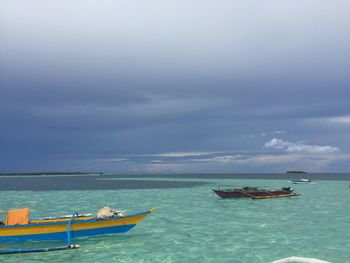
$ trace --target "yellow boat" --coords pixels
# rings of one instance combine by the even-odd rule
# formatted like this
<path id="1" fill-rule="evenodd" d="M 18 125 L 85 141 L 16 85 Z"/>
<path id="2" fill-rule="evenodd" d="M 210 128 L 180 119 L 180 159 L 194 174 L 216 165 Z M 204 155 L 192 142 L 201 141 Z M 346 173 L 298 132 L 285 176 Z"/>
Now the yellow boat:
<path id="1" fill-rule="evenodd" d="M 99 219 L 91 215 L 79 215 L 77 212 L 70 216 L 51 218 L 46 218 L 34 220 L 29 220 L 29 208 L 22 208 L 24 209 L 19 209 L 7 211 L 7 219 L 0 227 L 0 242 L 38 240 L 61 240 L 68 239 L 68 244 L 72 238 L 107 234 L 122 233 L 126 232 L 142 221 L 145 217 L 156 209 L 154 208 L 146 211 L 120 216 L 116 214 L 109 218 Z"/>

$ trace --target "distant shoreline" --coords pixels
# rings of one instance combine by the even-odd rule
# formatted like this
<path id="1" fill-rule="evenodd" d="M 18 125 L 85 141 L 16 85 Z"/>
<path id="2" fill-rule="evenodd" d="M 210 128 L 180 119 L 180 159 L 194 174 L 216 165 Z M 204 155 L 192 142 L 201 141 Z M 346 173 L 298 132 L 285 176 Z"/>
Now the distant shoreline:
<path id="1" fill-rule="evenodd" d="M 263 179 L 290 180 L 298 178 L 302 176 L 307 176 L 308 179 L 315 180 L 350 180 L 350 173 L 342 172 L 344 173 L 311 173 L 309 172 L 305 174 L 301 173 L 265 173 L 267 172 L 259 173 L 176 173 L 172 174 L 168 173 L 128 173 L 98 172 L 30 172 L 26 173 L 22 172 L 20 173 L 0 173 L 0 177 L 4 178 L 17 177 L 69 177 L 91 177 L 98 176 L 96 177 L 117 178 L 157 178 L 192 179 Z"/>
<path id="2" fill-rule="evenodd" d="M 37 176 L 58 175 L 102 175 L 105 173 L 99 172 L 20 172 L 16 173 L 0 173 L 0 176 L 13 176 L 11 175 L 18 176 L 24 176 L 28 175 L 29 176 L 33 176 L 33 175 Z"/>

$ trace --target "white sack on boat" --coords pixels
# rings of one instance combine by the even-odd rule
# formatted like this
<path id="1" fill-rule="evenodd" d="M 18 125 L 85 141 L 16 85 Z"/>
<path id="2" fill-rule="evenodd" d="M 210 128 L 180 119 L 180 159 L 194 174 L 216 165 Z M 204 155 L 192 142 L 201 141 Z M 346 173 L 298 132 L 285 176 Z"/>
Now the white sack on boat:
<path id="1" fill-rule="evenodd" d="M 113 213 L 120 217 L 124 217 L 126 214 L 127 213 L 121 210 L 113 210 Z"/>
<path id="2" fill-rule="evenodd" d="M 109 207 L 104 207 L 98 210 L 96 215 L 96 219 L 102 219 L 109 218 L 113 217 L 114 213 L 114 210 Z"/>

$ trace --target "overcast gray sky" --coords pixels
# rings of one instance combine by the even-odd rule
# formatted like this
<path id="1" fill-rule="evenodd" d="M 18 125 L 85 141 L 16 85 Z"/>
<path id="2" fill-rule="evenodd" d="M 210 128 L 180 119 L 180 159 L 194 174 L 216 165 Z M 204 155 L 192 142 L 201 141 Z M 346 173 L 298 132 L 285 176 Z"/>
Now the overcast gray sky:
<path id="1" fill-rule="evenodd" d="M 282 1 L 278 0 L 198 1 L 184 0 L 152 1 L 46 1 L 0 0 L 0 172 L 42 171 L 174 172 L 284 172 L 288 170 L 305 170 L 311 172 L 349 172 L 350 154 L 350 2 L 339 0 Z"/>

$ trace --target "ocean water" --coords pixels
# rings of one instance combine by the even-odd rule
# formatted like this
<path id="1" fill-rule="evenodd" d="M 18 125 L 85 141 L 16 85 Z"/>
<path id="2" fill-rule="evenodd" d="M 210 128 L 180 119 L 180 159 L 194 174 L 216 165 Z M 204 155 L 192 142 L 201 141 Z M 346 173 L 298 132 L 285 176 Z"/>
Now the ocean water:
<path id="1" fill-rule="evenodd" d="M 31 217 L 55 216 L 69 214 L 75 211 L 95 213 L 99 208 L 107 205 L 113 208 L 134 212 L 143 211 L 155 207 L 159 209 L 130 231 L 124 234 L 78 239 L 73 242 L 81 245 L 80 249 L 65 251 L 0 256 L 0 262 L 212 262 L 251 263 L 270 262 L 277 259 L 291 256 L 312 257 L 336 263 L 350 263 L 350 195 L 349 180 L 319 180 L 316 184 L 294 185 L 285 179 L 252 179 L 212 178 L 208 176 L 201 178 L 165 178 L 129 176 L 125 178 L 109 176 L 94 177 L 96 185 L 104 189 L 94 190 L 84 186 L 82 190 L 69 188 L 69 177 L 64 177 L 68 190 L 51 190 L 35 188 L 30 191 L 24 190 L 20 191 L 4 190 L 0 192 L 2 210 L 20 207 L 31 207 Z M 211 189 L 216 188 L 218 184 L 269 186 L 279 188 L 283 186 L 290 186 L 302 196 L 287 198 L 258 200 L 244 199 L 222 200 L 212 194 Z M 1 249 L 20 246 L 18 244 L 1 244 Z M 118 185 L 115 190 L 105 189 L 104 185 Z M 12 181 L 3 177 L 0 182 Z M 52 178 L 40 177 L 48 181 Z M 85 178 L 79 177 L 82 183 Z"/>

